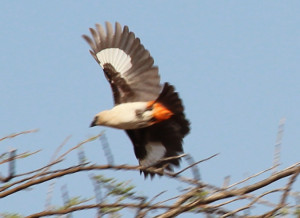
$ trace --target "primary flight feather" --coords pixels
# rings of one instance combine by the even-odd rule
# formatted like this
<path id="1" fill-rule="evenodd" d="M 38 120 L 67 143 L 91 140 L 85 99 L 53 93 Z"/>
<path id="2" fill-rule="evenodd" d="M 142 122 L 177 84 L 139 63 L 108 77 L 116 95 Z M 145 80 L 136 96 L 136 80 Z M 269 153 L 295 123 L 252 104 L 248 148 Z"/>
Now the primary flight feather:
<path id="1" fill-rule="evenodd" d="M 144 47 L 134 33 L 129 31 L 127 25 L 122 29 L 121 25 L 115 22 L 115 31 L 110 23 L 106 21 L 106 30 L 98 23 L 95 29 L 90 28 L 92 38 L 83 34 L 83 38 L 87 41 L 91 48 L 90 53 L 101 67 L 112 89 L 115 105 L 112 109 L 100 112 L 95 116 L 91 126 L 101 125 L 125 130 L 132 142 L 135 154 L 141 166 L 159 168 L 164 166 L 171 171 L 174 166 L 179 166 L 180 159 L 163 160 L 166 158 L 180 155 L 183 151 L 182 145 L 184 136 L 190 132 L 190 122 L 185 118 L 184 109 L 182 102 L 173 86 L 167 83 L 161 85 L 157 67 L 153 65 L 154 61 L 150 54 Z M 144 172 L 146 176 L 149 173 Z"/>

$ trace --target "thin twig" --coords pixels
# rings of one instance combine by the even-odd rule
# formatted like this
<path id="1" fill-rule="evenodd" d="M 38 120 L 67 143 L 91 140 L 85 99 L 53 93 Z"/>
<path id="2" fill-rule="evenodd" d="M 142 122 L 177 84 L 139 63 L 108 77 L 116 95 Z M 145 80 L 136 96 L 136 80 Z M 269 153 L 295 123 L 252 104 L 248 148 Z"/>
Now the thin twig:
<path id="1" fill-rule="evenodd" d="M 24 152 L 15 156 L 14 159 L 14 160 L 16 159 L 20 159 L 25 158 L 29 156 L 33 155 L 41 151 L 42 150 L 38 150 L 33 152 L 26 151 L 28 152 Z M 0 165 L 11 161 L 12 160 L 11 158 L 7 158 L 7 159 L 1 161 L 0 164 Z"/>
<path id="2" fill-rule="evenodd" d="M 61 158 L 62 159 L 57 159 L 55 160 L 56 155 L 57 155 L 62 148 L 67 142 L 70 138 L 72 136 L 68 136 L 63 142 L 56 150 L 50 160 L 49 164 L 41 170 L 42 171 L 38 173 L 31 178 L 34 179 L 50 169 L 53 164 L 51 163 L 56 163 L 61 162 L 59 161 L 63 159 Z"/>
<path id="3" fill-rule="evenodd" d="M 84 144 L 89 143 L 87 142 L 93 141 L 101 136 L 101 133 L 93 137 L 87 139 L 81 142 L 75 146 L 71 148 L 63 154 L 56 159 L 59 160 L 63 158 L 72 151 L 76 149 Z"/>
<path id="4" fill-rule="evenodd" d="M 176 173 L 174 173 L 174 176 L 176 176 L 180 174 L 190 168 L 198 164 L 213 158 L 218 155 L 220 154 L 218 153 L 216 154 L 215 154 L 209 157 L 196 162 L 181 170 Z"/>
<path id="5" fill-rule="evenodd" d="M 279 189 L 275 189 L 270 191 L 264 192 L 264 193 L 260 195 L 247 205 L 232 211 L 223 215 L 222 217 L 227 217 L 235 214 L 243 210 L 249 209 L 249 208 L 261 198 L 264 196 L 265 196 L 272 193 L 281 191 L 284 189 L 280 188 Z"/>
<path id="6" fill-rule="evenodd" d="M 24 134 L 33 133 L 38 131 L 38 129 L 33 129 L 31 130 L 24 131 L 17 133 L 16 133 L 6 136 L 2 138 L 0 138 L 0 141 L 10 138 L 14 138 L 14 137 Z"/>
<path id="7" fill-rule="evenodd" d="M 257 173 L 242 180 L 230 185 L 227 187 L 226 188 L 228 189 L 243 183 L 262 174 L 271 170 L 275 168 L 276 167 L 278 166 L 276 165 L 274 166 L 273 166 L 267 169 Z"/>

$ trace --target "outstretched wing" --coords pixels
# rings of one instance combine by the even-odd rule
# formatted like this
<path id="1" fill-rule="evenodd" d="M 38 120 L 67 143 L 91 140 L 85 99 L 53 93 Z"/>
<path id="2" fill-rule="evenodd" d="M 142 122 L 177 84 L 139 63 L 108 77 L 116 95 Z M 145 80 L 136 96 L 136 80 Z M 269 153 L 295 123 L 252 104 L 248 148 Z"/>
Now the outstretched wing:
<path id="1" fill-rule="evenodd" d="M 128 27 L 124 26 L 123 31 L 120 24 L 115 22 L 115 32 L 110 22 L 106 22 L 106 32 L 101 25 L 97 24 L 95 29 L 90 28 L 92 39 L 89 36 L 83 35 L 83 38 L 87 41 L 91 48 L 90 52 L 94 59 L 99 63 L 103 70 L 107 79 L 111 86 L 113 93 L 115 105 L 128 102 L 144 101 L 148 101 L 156 99 L 161 91 L 160 80 L 157 67 L 153 66 L 154 61 L 150 54 L 141 43 L 139 38 L 135 37 L 134 33 L 129 31 Z"/>

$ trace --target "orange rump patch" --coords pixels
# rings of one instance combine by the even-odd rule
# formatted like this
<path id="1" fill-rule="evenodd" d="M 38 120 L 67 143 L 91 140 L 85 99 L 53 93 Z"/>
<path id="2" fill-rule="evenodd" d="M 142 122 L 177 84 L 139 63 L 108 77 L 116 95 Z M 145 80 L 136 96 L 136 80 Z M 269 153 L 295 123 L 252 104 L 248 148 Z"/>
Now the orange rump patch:
<path id="1" fill-rule="evenodd" d="M 154 103 L 153 106 L 153 115 L 157 121 L 158 122 L 169 119 L 169 118 L 173 115 L 175 114 L 172 112 L 163 105 L 159 103 Z"/>
<path id="2" fill-rule="evenodd" d="M 147 107 L 148 109 L 152 108 L 152 107 L 155 102 L 154 100 L 152 101 L 148 101 L 147 103 Z"/>

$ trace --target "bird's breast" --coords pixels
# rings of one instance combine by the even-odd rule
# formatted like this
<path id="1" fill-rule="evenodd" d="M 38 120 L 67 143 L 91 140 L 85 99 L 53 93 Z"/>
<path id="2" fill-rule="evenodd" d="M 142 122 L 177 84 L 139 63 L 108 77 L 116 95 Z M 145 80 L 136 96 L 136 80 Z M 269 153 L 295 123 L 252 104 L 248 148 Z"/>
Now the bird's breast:
<path id="1" fill-rule="evenodd" d="M 120 104 L 111 109 L 108 113 L 106 119 L 107 119 L 106 124 L 106 126 L 108 126 L 121 129 L 137 129 L 146 127 L 152 125 L 151 120 L 153 117 L 152 111 L 147 110 L 147 102 L 134 102 L 132 103 L 126 103 Z"/>

